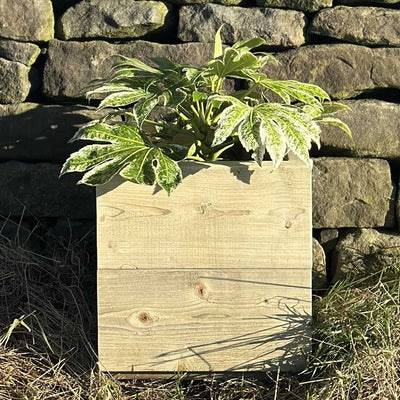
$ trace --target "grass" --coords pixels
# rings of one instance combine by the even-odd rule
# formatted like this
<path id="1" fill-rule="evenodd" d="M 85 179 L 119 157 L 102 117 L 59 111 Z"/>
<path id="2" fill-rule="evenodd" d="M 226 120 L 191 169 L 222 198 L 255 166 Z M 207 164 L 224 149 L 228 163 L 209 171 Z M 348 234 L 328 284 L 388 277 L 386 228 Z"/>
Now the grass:
<path id="1" fill-rule="evenodd" d="M 333 287 L 327 295 L 314 303 L 314 334 L 315 346 L 312 363 L 309 368 L 311 379 L 319 382 L 310 385 L 309 394 L 310 399 L 342 400 L 349 399 L 365 400 L 370 399 L 400 399 L 400 259 L 393 259 L 393 263 L 382 270 L 355 282 L 342 282 Z"/>
<path id="2" fill-rule="evenodd" d="M 314 351 L 307 370 L 295 376 L 280 376 L 273 373 L 261 382 L 242 379 L 192 381 L 178 376 L 175 380 L 153 381 L 116 381 L 110 376 L 96 372 L 96 346 L 95 245 L 93 232 L 78 242 L 64 241 L 52 236 L 40 225 L 21 240 L 21 234 L 10 240 L 0 233 L 0 400 L 26 399 L 31 400 L 53 399 L 78 400 L 165 400 L 169 399 L 186 400 L 204 399 L 217 400 L 350 400 L 357 399 L 367 400 L 399 399 L 400 393 L 400 259 L 394 259 L 391 266 L 359 281 L 339 283 L 323 296 L 314 298 Z M 36 237 L 43 245 L 43 252 L 29 250 L 29 242 Z"/>

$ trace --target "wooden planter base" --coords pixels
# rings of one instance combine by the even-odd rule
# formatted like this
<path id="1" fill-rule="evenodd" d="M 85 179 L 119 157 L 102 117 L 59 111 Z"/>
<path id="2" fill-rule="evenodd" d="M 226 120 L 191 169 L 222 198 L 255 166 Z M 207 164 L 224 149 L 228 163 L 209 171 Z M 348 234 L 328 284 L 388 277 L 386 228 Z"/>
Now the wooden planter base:
<path id="1" fill-rule="evenodd" d="M 233 162 L 207 164 L 183 163 L 184 181 L 169 198 L 165 192 L 116 179 L 97 189 L 99 357 L 100 369 L 116 372 L 161 376 L 181 371 L 197 373 L 277 370 L 300 370 L 310 349 L 311 288 L 312 243 L 311 238 L 311 172 L 298 161 L 288 161 L 272 174 L 268 161 L 261 168 L 254 164 Z"/>

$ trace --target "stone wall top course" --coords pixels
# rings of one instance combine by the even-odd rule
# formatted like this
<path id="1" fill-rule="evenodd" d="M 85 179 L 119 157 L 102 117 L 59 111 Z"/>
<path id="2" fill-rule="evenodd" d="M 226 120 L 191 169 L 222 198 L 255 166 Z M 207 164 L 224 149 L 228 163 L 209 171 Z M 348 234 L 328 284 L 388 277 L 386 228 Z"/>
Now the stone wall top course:
<path id="1" fill-rule="evenodd" d="M 221 38 L 224 43 L 232 43 L 257 36 L 261 37 L 266 40 L 266 44 L 270 46 L 284 48 L 291 48 L 299 46 L 305 43 L 304 33 L 306 21 L 304 14 L 297 11 L 266 8 L 256 8 L 230 7 L 210 3 L 204 4 L 181 7 L 179 11 L 179 18 L 178 37 L 183 41 L 213 42 L 215 34 L 219 27 L 222 26 L 221 33 Z"/>
<path id="2" fill-rule="evenodd" d="M 390 10 L 386 8 L 374 7 L 353 7 L 340 6 L 330 9 L 325 9 L 316 14 L 311 23 L 309 31 L 312 34 L 328 36 L 348 42 L 366 45 L 387 45 L 400 46 L 400 10 Z"/>
<path id="3" fill-rule="evenodd" d="M 52 4 L 50 0 L 0 0 L 0 37 L 24 41 L 38 42 L 39 41 L 47 41 L 54 38 L 54 18 Z"/>
<path id="4" fill-rule="evenodd" d="M 400 48 L 372 48 L 351 44 L 322 44 L 302 47 L 275 54 L 278 62 L 271 61 L 265 66 L 264 71 L 270 78 L 285 79 L 293 79 L 318 85 L 325 89 L 333 98 L 340 99 L 351 98 L 374 89 L 385 88 L 400 89 Z"/>
<path id="5" fill-rule="evenodd" d="M 68 9 L 58 21 L 56 27 L 57 37 L 64 40 L 75 39 L 106 38 L 110 39 L 125 38 L 138 38 L 150 33 L 153 33 L 172 25 L 173 17 L 169 7 L 164 2 L 158 1 L 106 0 L 98 0 L 95 2 L 88 0 L 83 0 L 75 6 Z"/>
<path id="6" fill-rule="evenodd" d="M 400 2 L 400 0 L 337 0 L 337 4 L 352 5 L 357 5 L 355 6 L 364 5 L 374 5 L 378 4 L 387 5 L 396 4 Z"/>

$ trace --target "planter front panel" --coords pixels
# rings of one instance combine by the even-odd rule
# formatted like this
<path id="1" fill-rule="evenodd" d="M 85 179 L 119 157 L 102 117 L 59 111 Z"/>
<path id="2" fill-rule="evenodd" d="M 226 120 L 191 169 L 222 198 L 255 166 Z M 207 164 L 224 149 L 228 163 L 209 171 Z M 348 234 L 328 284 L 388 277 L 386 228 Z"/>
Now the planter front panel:
<path id="1" fill-rule="evenodd" d="M 186 269 L 179 271 L 99 270 L 99 351 L 101 368 L 116 372 L 128 372 L 221 371 L 260 371 L 272 369 L 292 370 L 304 367 L 305 355 L 310 352 L 309 323 L 311 305 L 309 279 L 309 269 L 212 270 L 191 271 Z"/>
<path id="2" fill-rule="evenodd" d="M 263 168 L 256 165 L 243 163 L 211 164 L 183 163 L 184 181 L 169 197 L 165 192 L 143 185 L 137 185 L 117 179 L 98 188 L 97 195 L 98 250 L 98 269 L 113 269 L 129 268 L 148 269 L 171 268 L 264 268 L 269 267 L 302 268 L 311 266 L 311 208 L 310 171 L 298 162 L 286 162 L 272 174 L 271 163 L 265 162 Z"/>
<path id="3" fill-rule="evenodd" d="M 209 164 L 183 163 L 184 182 L 169 197 L 160 190 L 115 179 L 97 190 L 99 355 L 100 367 L 105 370 L 142 375 L 189 371 L 198 373 L 233 371 L 258 371 L 269 369 L 293 370 L 301 368 L 310 349 L 311 287 L 312 245 L 311 238 L 311 171 L 298 162 L 290 161 L 271 174 L 271 163 L 264 163 L 263 168 L 247 163 Z"/>

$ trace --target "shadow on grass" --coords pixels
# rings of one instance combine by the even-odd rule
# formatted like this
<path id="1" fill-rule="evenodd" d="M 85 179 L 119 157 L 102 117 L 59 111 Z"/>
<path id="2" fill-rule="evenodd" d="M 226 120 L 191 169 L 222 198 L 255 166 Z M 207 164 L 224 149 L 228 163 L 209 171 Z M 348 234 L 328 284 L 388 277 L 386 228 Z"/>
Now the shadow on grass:
<path id="1" fill-rule="evenodd" d="M 16 223 L 17 229 L 14 239 L 6 236 L 0 228 L 0 344 L 13 348 L 24 349 L 40 355 L 44 355 L 56 363 L 62 361 L 72 373 L 78 374 L 90 370 L 96 363 L 95 351 L 97 331 L 96 312 L 96 290 L 95 285 L 96 273 L 94 231 L 90 232 L 79 242 L 69 243 L 54 236 L 47 231 L 43 234 L 44 227 L 38 221 L 35 229 L 30 230 Z M 40 254 L 35 252 L 40 242 L 41 248 Z M 8 225 L 13 223 L 7 219 L 2 226 Z"/>

